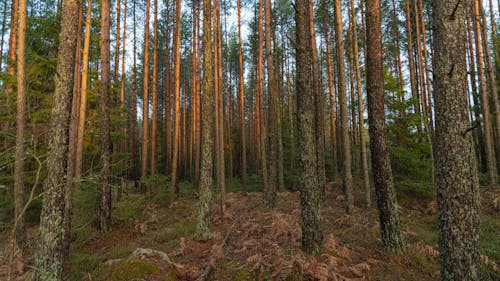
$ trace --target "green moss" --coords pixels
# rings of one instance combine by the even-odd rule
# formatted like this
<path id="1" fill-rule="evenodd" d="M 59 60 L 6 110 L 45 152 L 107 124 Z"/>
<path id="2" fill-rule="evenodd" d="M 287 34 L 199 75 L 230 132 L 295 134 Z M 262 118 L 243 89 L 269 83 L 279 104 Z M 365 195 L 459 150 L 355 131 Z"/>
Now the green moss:
<path id="1" fill-rule="evenodd" d="M 236 273 L 233 277 L 233 280 L 235 281 L 252 280 L 252 275 L 248 267 L 245 266 L 238 271 Z"/>
<path id="2" fill-rule="evenodd" d="M 178 239 L 183 236 L 194 235 L 196 227 L 196 222 L 193 220 L 186 219 L 172 224 L 171 226 L 158 231 L 157 235 L 155 239 L 156 241 L 161 243 L 168 242 Z"/>
<path id="3" fill-rule="evenodd" d="M 101 260 L 97 254 L 89 252 L 81 251 L 70 251 L 70 264 L 68 276 L 68 280 L 82 280 L 91 276 L 95 276 L 99 275 L 99 264 Z"/>
<path id="4" fill-rule="evenodd" d="M 155 265 L 150 263 L 146 261 L 135 258 L 131 258 L 126 260 L 114 268 L 109 271 L 105 279 L 109 281 L 126 281 L 134 279 L 143 278 L 149 275 L 158 273 L 161 271 Z"/>
<path id="5" fill-rule="evenodd" d="M 493 216 L 483 216 L 483 221 L 482 219 L 481 226 L 480 245 L 481 253 L 487 256 L 493 260 L 500 260 L 500 236 L 498 235 L 498 231 L 500 228 L 500 218 Z"/>

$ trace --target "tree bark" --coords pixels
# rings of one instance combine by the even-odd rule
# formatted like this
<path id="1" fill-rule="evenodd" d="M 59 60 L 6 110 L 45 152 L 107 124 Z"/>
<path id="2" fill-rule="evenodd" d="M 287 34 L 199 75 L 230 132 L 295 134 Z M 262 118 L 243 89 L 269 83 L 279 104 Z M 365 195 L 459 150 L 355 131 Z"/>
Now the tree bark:
<path id="1" fill-rule="evenodd" d="M 100 143 L 101 151 L 101 157 L 100 162 L 101 168 L 99 180 L 100 180 L 99 199 L 99 212 L 98 214 L 99 228 L 101 232 L 106 232 L 110 230 L 111 226 L 112 196 L 111 189 L 111 148 L 110 125 L 110 0 L 102 0 L 101 5 L 101 32 L 100 45 L 101 67 L 100 92 L 99 109 L 101 117 L 100 131 L 101 139 Z"/>
<path id="2" fill-rule="evenodd" d="M 87 100 L 88 75 L 89 61 L 89 54 L 91 34 L 92 8 L 92 0 L 88 0 L 86 13 L 85 34 L 83 50 L 82 76 L 81 81 L 80 108 L 77 137 L 75 168 L 74 180 L 78 185 L 81 179 L 82 174 L 83 158 L 83 150 L 84 134 L 86 114 Z"/>
<path id="3" fill-rule="evenodd" d="M 176 25 L 175 29 L 174 48 L 174 114 L 175 118 L 174 123 L 174 136 L 172 162 L 171 185 L 170 202 L 171 206 L 175 200 L 177 185 L 177 180 L 179 155 L 180 133 L 180 64 L 181 60 L 180 55 L 181 34 L 180 25 L 180 19 L 181 9 L 180 0 L 176 0 L 176 17 L 175 21 Z"/>
<path id="4" fill-rule="evenodd" d="M 78 28 L 78 13 L 81 2 L 76 0 L 66 0 L 61 19 L 61 30 L 59 36 L 59 48 L 55 80 L 55 90 L 51 115 L 47 164 L 47 175 L 44 185 L 44 192 L 40 224 L 40 236 L 38 240 L 39 246 L 36 254 L 35 265 L 36 270 L 33 279 L 38 281 L 47 280 L 62 280 L 62 244 L 64 237 L 64 227 L 63 223 L 65 200 L 65 190 L 68 186 L 67 178 L 67 167 L 69 128 L 73 91 L 75 58 Z M 25 0 L 21 10 L 25 10 Z"/>
<path id="5" fill-rule="evenodd" d="M 437 194 L 439 229 L 439 243 L 441 280 L 478 280 L 480 263 L 478 239 L 479 235 L 479 187 L 472 140 L 468 129 L 471 125 L 468 119 L 467 100 L 467 73 L 465 39 L 464 1 L 457 4 L 454 0 L 438 0 L 433 2 L 434 44 L 434 52 L 433 61 L 436 121 L 436 133 L 435 138 L 437 167 Z"/>
<path id="6" fill-rule="evenodd" d="M 19 22 L 18 29 L 12 32 L 17 32 L 18 45 L 17 46 L 17 94 L 16 133 L 15 161 L 14 174 L 14 211 L 17 228 L 14 231 L 14 238 L 15 248 L 22 247 L 25 234 L 24 218 L 22 215 L 22 211 L 24 207 L 24 169 L 25 147 L 24 141 L 25 137 L 26 115 L 26 55 L 26 0 L 21 0 L 19 10 Z"/>
<path id="7" fill-rule="evenodd" d="M 213 159 L 214 143 L 213 139 L 214 135 L 213 131 L 214 113 L 213 84 L 212 73 L 213 75 L 212 62 L 212 47 L 211 24 L 211 0 L 203 0 L 203 82 L 202 108 L 201 152 L 200 182 L 199 191 L 200 192 L 197 217 L 197 222 L 195 234 L 196 239 L 204 241 L 210 239 L 210 232 L 209 228 L 210 220 L 210 204 L 211 198 Z"/>
<path id="8" fill-rule="evenodd" d="M 157 80 L 158 66 L 157 58 L 158 36 L 158 1 L 154 0 L 154 4 L 153 37 L 154 35 L 153 44 L 153 63 L 152 86 L 152 105 L 151 138 L 151 146 L 150 169 L 150 175 L 154 176 L 156 172 L 156 150 L 157 146 L 156 141 L 157 134 L 158 114 L 157 86 L 158 82 Z"/>
<path id="9" fill-rule="evenodd" d="M 298 119 L 299 137 L 301 172 L 301 218 L 302 240 L 302 249 L 307 252 L 312 253 L 318 253 L 322 251 L 323 236 L 320 211 L 321 207 L 321 190 L 318 177 L 315 126 L 316 119 L 315 114 L 315 97 L 311 75 L 312 64 L 311 55 L 310 15 L 310 0 L 296 0 L 296 13 L 295 17 L 296 23 L 296 52 L 297 86 Z"/>
<path id="10" fill-rule="evenodd" d="M 413 101 L 414 113 L 420 116 L 419 96 L 418 89 L 417 80 L 415 72 L 415 66 L 413 48 L 412 30 L 411 21 L 411 13 L 409 0 L 405 0 L 406 21 L 407 39 L 408 58 L 409 64 L 410 80 L 411 90 Z M 417 124 L 417 128 L 420 132 L 421 128 L 420 124 Z"/>
<path id="11" fill-rule="evenodd" d="M 257 105 L 258 109 L 257 113 L 258 117 L 258 127 L 259 145 L 260 151 L 259 151 L 261 163 L 261 175 L 262 179 L 263 191 L 266 192 L 269 187 L 268 179 L 267 164 L 265 134 L 265 128 L 264 107 L 263 96 L 264 98 L 263 85 L 263 34 L 262 36 L 263 28 L 263 0 L 259 0 L 258 32 L 259 32 L 258 56 L 257 71 L 257 84 L 258 89 L 257 93 L 258 97 L 258 101 Z"/>
<path id="12" fill-rule="evenodd" d="M 361 153 L 361 158 L 363 174 L 366 207 L 369 208 L 371 207 L 371 198 L 369 174 L 366 146 L 366 137 L 364 131 L 365 131 L 364 120 L 363 100 L 362 96 L 363 92 L 361 82 L 361 73 L 359 61 L 359 50 L 357 32 L 357 14 L 354 5 L 354 0 L 351 0 L 352 21 L 353 43 L 355 69 L 357 90 L 357 99 L 358 105 L 359 125 L 360 143 Z"/>
<path id="13" fill-rule="evenodd" d="M 383 77 L 382 37 L 381 26 L 380 0 L 366 1 L 366 26 L 367 58 L 367 89 L 369 121 L 370 141 L 372 165 L 373 169 L 377 203 L 379 215 L 382 245 L 386 251 L 393 252 L 401 252 L 404 247 L 401 231 L 401 225 L 397 208 L 397 203 L 393 180 L 390 160 L 387 148 L 387 133 L 385 119 Z"/>
<path id="14" fill-rule="evenodd" d="M 238 28 L 238 52 L 239 74 L 239 122 L 240 132 L 241 152 L 240 150 L 241 158 L 241 179 L 243 192 L 246 193 L 247 192 L 246 151 L 246 146 L 245 123 L 245 109 L 244 84 L 243 61 L 242 43 L 241 30 L 241 0 L 238 0 L 237 3 Z"/>
<path id="15" fill-rule="evenodd" d="M 146 0 L 146 6 L 145 17 L 146 15 L 144 30 L 144 47 L 143 51 L 144 55 L 143 62 L 143 97 L 142 101 L 143 105 L 142 124 L 142 138 L 141 161 L 141 189 L 144 194 L 146 190 L 145 182 L 147 177 L 148 159 L 149 133 L 149 34 L 150 12 L 150 0 Z"/>
<path id="16" fill-rule="evenodd" d="M 473 0 L 473 9 L 472 13 L 474 26 L 476 53 L 476 59 L 478 71 L 478 76 L 480 88 L 482 109 L 483 111 L 483 123 L 485 146 L 487 169 L 489 185 L 492 187 L 496 185 L 496 177 L 497 173 L 494 146 L 492 126 L 491 121 L 490 106 L 485 78 L 483 59 L 483 48 L 481 34 L 481 14 L 479 8 L 479 0 Z"/>
<path id="17" fill-rule="evenodd" d="M 269 156 L 268 181 L 269 185 L 267 191 L 266 189 L 265 198 L 266 202 L 269 208 L 274 208 L 276 201 L 278 182 L 278 153 L 277 116 L 278 106 L 274 67 L 272 42 L 271 39 L 272 28 L 271 9 L 271 4 L 270 0 L 265 0 L 265 43 L 267 59 L 268 90 L 269 110 Z"/>
<path id="18" fill-rule="evenodd" d="M 345 198 L 345 207 L 348 214 L 352 212 L 354 205 L 354 201 L 352 187 L 351 153 L 349 136 L 348 115 L 347 98 L 345 76 L 346 78 L 344 58 L 344 49 L 342 21 L 341 13 L 340 0 L 335 0 L 335 34 L 337 61 L 338 87 L 340 110 L 340 116 L 342 152 L 342 172 L 343 180 L 342 185 Z"/>

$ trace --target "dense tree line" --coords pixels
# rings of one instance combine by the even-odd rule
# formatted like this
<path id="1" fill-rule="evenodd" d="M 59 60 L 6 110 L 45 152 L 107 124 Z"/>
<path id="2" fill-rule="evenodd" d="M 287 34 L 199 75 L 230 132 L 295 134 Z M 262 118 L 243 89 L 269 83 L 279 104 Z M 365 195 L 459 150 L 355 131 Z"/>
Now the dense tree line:
<path id="1" fill-rule="evenodd" d="M 500 69 L 496 21 L 499 7 L 490 1 L 414 0 L 277 0 L 241 1 L 213 0 L 173 1 L 143 0 L 91 1 L 65 0 L 55 3 L 43 1 L 6 0 L 1 3 L 0 60 L 1 82 L 0 184 L 13 187 L 1 192 L 12 204 L 5 210 L 13 219 L 12 246 L 14 259 L 22 261 L 25 242 L 25 213 L 36 196 L 44 198 L 40 213 L 40 238 L 34 266 L 36 280 L 62 280 L 69 252 L 74 191 L 89 180 L 98 183 L 97 228 L 104 233 L 112 228 L 113 203 L 120 200 L 130 181 L 144 194 L 153 192 L 151 181 L 168 181 L 170 197 L 166 205 L 173 206 L 180 193 L 180 182 L 190 181 L 199 199 L 195 239 L 210 240 L 210 205 L 216 204 L 223 219 L 226 208 L 226 179 L 238 178 L 243 192 L 260 191 L 266 206 L 273 210 L 279 190 L 300 191 L 302 244 L 304 252 L 322 253 L 323 237 L 321 212 L 330 182 L 341 182 L 346 214 L 350 214 L 355 206 L 354 190 L 357 179 L 362 183 L 364 208 L 377 207 L 382 248 L 397 254 L 405 251 L 395 181 L 409 175 L 424 191 L 437 194 L 441 280 L 479 280 L 479 186 L 496 191 L 500 154 L 500 109 L 497 80 Z M 257 180 L 257 188 L 251 189 L 250 180 Z"/>

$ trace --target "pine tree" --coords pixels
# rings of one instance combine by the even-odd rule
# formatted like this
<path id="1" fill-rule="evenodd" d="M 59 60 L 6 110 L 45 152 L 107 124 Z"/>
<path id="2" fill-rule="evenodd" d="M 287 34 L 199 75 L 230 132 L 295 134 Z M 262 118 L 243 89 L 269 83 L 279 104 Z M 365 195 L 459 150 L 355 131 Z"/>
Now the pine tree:
<path id="1" fill-rule="evenodd" d="M 34 280 L 40 281 L 51 280 L 62 280 L 62 258 L 64 230 L 63 221 L 65 201 L 65 188 L 67 188 L 67 166 L 69 127 L 73 91 L 76 44 L 78 29 L 78 13 L 81 2 L 76 0 L 66 0 L 63 9 L 61 20 L 60 42 L 55 79 L 55 90 L 53 99 L 54 103 L 52 107 L 50 126 L 47 166 L 47 174 L 44 185 L 44 192 L 42 208 L 40 219 L 40 234 L 38 250 L 36 254 Z"/>
<path id="2" fill-rule="evenodd" d="M 197 218 L 197 222 L 195 235 L 196 239 L 204 241 L 210 239 L 210 233 L 209 226 L 210 218 L 209 214 L 211 197 L 213 160 L 214 142 L 213 124 L 214 118 L 213 82 L 212 55 L 211 17 L 211 0 L 203 0 L 203 78 L 202 85 L 203 89 L 201 114 L 202 118 L 201 122 L 201 160 L 200 173 L 199 200 Z"/>
<path id="3" fill-rule="evenodd" d="M 298 120 L 300 153 L 301 173 L 301 187 L 300 191 L 301 195 L 301 218 L 302 240 L 302 249 L 307 252 L 312 253 L 318 253 L 322 251 L 323 236 L 321 222 L 321 195 L 322 191 L 319 183 L 317 165 L 315 122 L 315 98 L 311 76 L 312 63 L 311 56 L 311 37 L 310 33 L 311 13 L 309 12 L 310 4 L 310 0 L 296 0 L 295 4 L 296 10 L 296 54 L 297 84 Z"/>
<path id="4" fill-rule="evenodd" d="M 467 100 L 467 66 L 466 62 L 464 6 L 466 2 L 457 3 L 452 0 L 438 0 L 433 2 L 434 44 L 433 68 L 434 72 L 434 88 L 436 119 L 436 148 L 437 172 L 436 176 L 438 190 L 437 194 L 439 229 L 439 245 L 441 270 L 441 280 L 479 280 L 479 249 L 478 245 L 479 229 L 479 188 L 473 147 L 469 129 L 471 125 L 468 119 Z"/>
<path id="5" fill-rule="evenodd" d="M 382 245 L 384 249 L 390 252 L 400 252 L 404 249 L 404 244 L 401 233 L 401 224 L 397 208 L 397 203 L 393 180 L 391 165 L 387 148 L 387 136 L 384 107 L 383 68 L 382 40 L 381 23 L 380 0 L 366 1 L 366 16 L 367 68 L 367 88 L 369 121 L 370 143 L 372 164 L 373 170 L 377 204 L 379 215 Z"/>

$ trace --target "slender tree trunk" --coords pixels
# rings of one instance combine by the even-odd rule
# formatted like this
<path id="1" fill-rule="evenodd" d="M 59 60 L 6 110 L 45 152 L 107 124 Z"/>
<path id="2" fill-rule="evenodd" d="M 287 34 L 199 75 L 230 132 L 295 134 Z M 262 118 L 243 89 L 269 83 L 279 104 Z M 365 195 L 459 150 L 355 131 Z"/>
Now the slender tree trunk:
<path id="1" fill-rule="evenodd" d="M 490 107 L 484 70 L 483 59 L 483 54 L 481 32 L 481 16 L 479 8 L 479 0 L 473 0 L 473 11 L 472 11 L 474 26 L 476 53 L 476 58 L 481 96 L 481 101 L 483 112 L 483 122 L 487 168 L 489 185 L 493 187 L 496 183 L 496 176 L 497 172 L 492 129 Z"/>
<path id="2" fill-rule="evenodd" d="M 357 32 L 357 14 L 354 5 L 354 0 L 351 0 L 351 10 L 353 13 L 352 19 L 353 39 L 354 59 L 356 74 L 357 96 L 358 107 L 359 123 L 360 144 L 361 152 L 361 157 L 363 173 L 364 184 L 365 198 L 366 207 L 369 208 L 371 207 L 371 203 L 369 173 L 366 146 L 366 139 L 364 123 L 364 119 L 363 100 L 362 96 L 363 92 L 361 82 L 361 73 L 359 61 L 359 50 Z"/>
<path id="3" fill-rule="evenodd" d="M 101 170 L 100 174 L 99 205 L 98 222 L 99 220 L 99 229 L 103 232 L 109 231 L 111 227 L 112 196 L 111 189 L 111 148 L 110 125 L 110 0 L 102 0 L 101 5 L 101 36 L 100 40 L 101 72 L 99 109 L 101 117 L 100 132 L 101 159 L 100 160 Z"/>
<path id="4" fill-rule="evenodd" d="M 17 46 L 18 27 L 19 15 L 19 0 L 12 0 L 11 11 L 10 33 L 9 40 L 9 48 L 7 60 L 7 75 L 13 78 L 16 74 Z M 7 96 L 7 100 L 5 108 L 9 115 L 10 115 L 13 109 L 13 106 L 11 102 L 13 90 L 13 83 L 6 83 L 5 92 Z M 7 121 L 5 125 L 4 131 L 8 132 L 10 129 L 10 122 Z M 8 147 L 9 145 L 7 138 L 4 138 L 4 147 Z"/>
<path id="5" fill-rule="evenodd" d="M 481 0 L 480 3 L 480 11 L 483 21 L 482 29 L 482 33 L 484 49 L 484 59 L 486 63 L 488 79 L 492 104 L 492 111 L 495 131 L 491 134 L 494 138 L 494 151 L 500 151 L 500 108 L 498 96 L 497 85 L 496 76 L 495 78 L 494 62 L 491 56 L 491 52 L 488 40 L 488 31 L 486 23 L 486 18 Z M 496 156 L 496 164 L 500 159 L 500 152 L 495 152 Z M 493 32 L 492 36 L 493 38 L 494 43 L 496 39 L 495 36 L 496 36 Z M 493 44 L 494 48 L 495 48 L 495 43 Z"/>
<path id="6" fill-rule="evenodd" d="M 171 184 L 170 205 L 172 205 L 175 200 L 177 185 L 177 180 L 179 155 L 180 133 L 180 64 L 181 60 L 180 55 L 180 47 L 181 41 L 180 19 L 181 9 L 180 0 L 175 0 L 176 12 L 175 27 L 174 50 L 174 117 L 175 115 L 174 124 L 174 136 L 172 162 Z"/>
<path id="7" fill-rule="evenodd" d="M 418 115 L 420 115 L 419 95 L 418 90 L 417 80 L 415 72 L 414 58 L 413 47 L 412 31 L 411 20 L 411 15 L 410 4 L 409 0 L 404 0 L 405 4 L 406 18 L 407 42 L 408 56 L 409 66 L 410 78 L 411 90 L 413 101 L 414 112 Z M 417 128 L 420 132 L 421 128 L 420 123 L 417 124 Z"/>
<path id="8" fill-rule="evenodd" d="M 469 56 L 469 69 L 471 81 L 472 97 L 474 102 L 474 106 L 473 110 L 475 119 L 479 126 L 475 133 L 477 135 L 478 141 L 477 153 L 478 159 L 479 171 L 487 171 L 486 157 L 485 155 L 484 132 L 482 124 L 478 123 L 481 118 L 481 105 L 480 100 L 478 96 L 479 92 L 477 88 L 476 75 L 476 67 L 474 54 L 473 35 L 472 36 L 473 30 L 471 23 L 471 15 L 468 3 L 465 7 L 466 18 L 467 28 L 468 44 Z"/>
<path id="9" fill-rule="evenodd" d="M 246 156 L 246 147 L 245 124 L 245 101 L 244 84 L 243 61 L 242 43 L 241 30 L 241 17 L 240 13 L 241 7 L 241 0 L 237 0 L 238 26 L 238 46 L 239 78 L 239 110 L 240 134 L 241 152 L 240 150 L 241 158 L 241 179 L 243 192 L 246 193 L 247 191 Z"/>
<path id="10" fill-rule="evenodd" d="M 337 170 L 336 164 L 338 159 L 337 152 L 337 135 L 335 123 L 336 123 L 335 117 L 336 99 L 335 87 L 333 81 L 333 69 L 331 61 L 331 51 L 329 39 L 329 28 L 325 28 L 324 33 L 326 45 L 326 55 L 327 63 L 328 79 L 328 83 L 330 102 L 330 107 L 329 111 L 330 115 L 330 127 L 331 125 L 330 131 L 331 135 L 332 165 L 333 177 L 335 177 Z"/>
<path id="11" fill-rule="evenodd" d="M 399 100 L 403 106 L 405 103 L 405 98 L 404 81 L 402 68 L 402 64 L 400 46 L 399 22 L 397 18 L 397 13 L 395 0 L 392 0 L 392 16 L 395 34 L 396 54 L 396 60 L 398 80 L 399 92 L 400 90 Z M 399 115 L 401 117 L 405 115 L 406 108 L 402 106 L 400 110 Z"/>
<path id="12" fill-rule="evenodd" d="M 80 106 L 79 106 L 81 91 L 80 85 L 81 79 L 80 73 L 81 63 L 81 59 L 80 61 L 82 51 L 81 48 L 82 24 L 83 20 L 82 5 L 79 5 L 77 35 L 77 41 L 75 57 L 74 79 L 70 126 L 68 156 L 68 167 L 67 172 L 68 186 L 65 191 L 65 199 L 64 220 L 63 224 L 64 228 L 63 255 L 63 262 L 65 262 L 69 256 L 71 227 L 72 207 L 72 192 L 75 185 L 75 175 L 76 151 L 79 116 L 78 117 Z M 63 271 L 63 275 L 67 274 Z"/>
<path id="13" fill-rule="evenodd" d="M 143 105 L 142 124 L 142 138 L 141 161 L 141 188 L 142 192 L 146 193 L 146 189 L 145 182 L 147 177 L 148 159 L 149 133 L 149 66 L 149 34 L 150 12 L 150 0 L 146 0 L 146 8 L 145 15 L 146 15 L 144 31 L 144 46 L 143 51 L 144 55 L 143 64 L 143 97 L 142 101 Z"/>
<path id="14" fill-rule="evenodd" d="M 197 223 L 196 227 L 195 238 L 199 240 L 210 240 L 210 234 L 209 225 L 210 221 L 210 208 L 212 181 L 213 155 L 214 147 L 214 141 L 213 126 L 214 116 L 213 81 L 212 76 L 213 72 L 212 65 L 212 47 L 211 24 L 211 0 L 203 0 L 203 80 L 202 110 L 201 151 L 201 160 L 200 181 L 199 192 L 200 192 L 197 217 Z"/>
<path id="15" fill-rule="evenodd" d="M 478 239 L 479 235 L 479 187 L 472 139 L 468 133 L 470 125 L 467 109 L 467 74 L 465 40 L 464 2 L 457 3 L 452 0 L 439 0 L 433 2 L 433 19 L 435 36 L 433 60 L 436 120 L 436 135 L 437 185 L 437 194 L 439 229 L 439 243 L 441 280 L 479 280 L 479 271 L 480 263 Z"/>
<path id="16" fill-rule="evenodd" d="M 154 35 L 153 44 L 153 64 L 152 87 L 152 107 L 151 136 L 151 145 L 150 172 L 151 176 L 154 176 L 156 172 L 156 150 L 157 146 L 156 141 L 157 134 L 158 114 L 157 89 L 158 80 L 157 82 L 158 64 L 157 60 L 158 32 L 158 5 L 157 0 L 154 0 L 154 8 L 153 37 Z"/>
<path id="17" fill-rule="evenodd" d="M 10 30 L 11 30 L 9 40 L 8 62 L 7 65 L 7 74 L 13 76 L 16 74 L 17 49 L 18 41 L 18 34 L 17 29 L 18 31 L 19 13 L 19 0 L 12 0 Z M 6 92 L 13 91 L 9 86 Z"/>
<path id="18" fill-rule="evenodd" d="M 307 252 L 312 253 L 318 253 L 322 251 L 323 235 L 321 223 L 321 194 L 322 192 L 318 177 L 315 127 L 316 116 L 315 109 L 315 95 L 311 75 L 312 64 L 311 57 L 311 37 L 309 23 L 311 25 L 310 0 L 295 0 L 296 14 L 296 52 L 297 86 L 298 118 L 299 137 L 301 172 L 301 217 L 302 239 L 302 249 Z"/>
<path id="19" fill-rule="evenodd" d="M 77 139 L 74 181 L 79 185 L 81 178 L 82 174 L 83 158 L 83 149 L 85 122 L 86 116 L 87 96 L 88 78 L 89 58 L 90 42 L 91 36 L 92 4 L 92 0 L 88 0 L 86 13 L 85 34 L 83 50 L 82 76 L 81 80 L 80 109 L 78 126 Z"/>
<path id="20" fill-rule="evenodd" d="M 172 154 L 172 134 L 171 129 L 172 107 L 171 103 L 172 99 L 171 82 L 171 74 L 170 51 L 170 29 L 167 23 L 166 36 L 166 56 L 165 60 L 166 62 L 165 81 L 166 85 L 165 102 L 165 122 L 166 154 L 166 168 L 165 172 L 167 175 L 171 173 L 171 169 L 172 163 L 171 164 Z M 166 17 L 166 22 L 169 22 L 170 15 L 170 11 L 167 6 Z"/>
<path id="21" fill-rule="evenodd" d="M 313 89 L 315 96 L 315 101 L 316 119 L 315 123 L 316 145 L 318 177 L 318 183 L 322 192 L 321 196 L 324 200 L 326 189 L 325 152 L 325 148 L 324 117 L 324 98 L 322 86 L 320 78 L 320 69 L 318 65 L 318 54 L 316 44 L 315 26 L 314 17 L 314 1 L 309 1 L 309 11 L 310 15 L 309 18 L 310 22 L 309 26 L 310 30 L 311 46 L 312 69 L 313 85 Z"/>
<path id="22" fill-rule="evenodd" d="M 265 128 L 264 107 L 263 96 L 264 98 L 263 85 L 263 34 L 262 36 L 263 28 L 263 0 L 259 0 L 259 12 L 258 29 L 259 35 L 257 72 L 258 94 L 258 105 L 257 103 L 258 111 L 257 110 L 258 118 L 258 129 L 260 153 L 262 183 L 264 192 L 266 192 L 269 187 L 268 179 L 267 164 L 265 134 Z"/>
<path id="23" fill-rule="evenodd" d="M 194 13 L 194 21 L 193 25 L 194 29 L 193 34 L 193 95 L 194 99 L 193 114 L 193 119 L 194 141 L 194 186 L 199 189 L 200 173 L 200 164 L 201 142 L 200 144 L 201 136 L 201 121 L 200 98 L 199 75 L 198 67 L 199 65 L 199 42 L 199 2 L 195 0 Z"/>
<path id="24" fill-rule="evenodd" d="M 382 245 L 386 251 L 393 252 L 401 252 L 404 247 L 401 231 L 401 224 L 397 207 L 397 201 L 394 186 L 389 155 L 387 149 L 387 133 L 385 119 L 384 101 L 382 39 L 380 5 L 380 0 L 366 1 L 366 34 L 368 64 L 367 65 L 367 87 L 370 139 L 372 158 L 371 156 L 373 169 L 377 203 L 379 215 Z"/>
<path id="25" fill-rule="evenodd" d="M 119 72 L 119 68 L 120 48 L 120 44 L 121 40 L 120 36 L 121 28 L 120 24 L 121 22 L 121 0 L 117 0 L 116 13 L 116 34 L 115 47 L 114 68 L 114 78 L 113 82 L 115 83 L 118 82 Z"/>
<path id="26" fill-rule="evenodd" d="M 130 139 L 131 163 L 131 172 L 130 170 L 131 177 L 136 183 L 138 179 L 139 164 L 138 165 L 137 140 L 137 52 L 136 23 L 136 1 L 133 1 L 133 49 L 132 84 L 131 112 L 131 117 L 130 115 L 131 122 L 130 127 L 131 135 Z"/>
<path id="27" fill-rule="evenodd" d="M 123 26 L 122 51 L 121 58 L 121 68 L 120 91 L 120 105 L 122 119 L 126 117 L 124 115 L 125 111 L 125 88 L 126 84 L 125 61 L 126 46 L 126 42 L 127 14 L 127 0 L 124 0 L 124 8 L 123 15 L 124 13 Z M 122 128 L 123 137 L 121 145 L 121 151 L 126 151 L 126 141 L 127 131 L 125 125 L 123 129 Z"/>
<path id="28" fill-rule="evenodd" d="M 343 181 L 342 185 L 345 198 L 345 207 L 348 214 L 352 212 L 354 205 L 354 201 L 352 187 L 351 153 L 349 136 L 348 115 L 347 98 L 345 78 L 344 47 L 342 36 L 343 33 L 340 0 L 335 0 L 335 34 L 337 61 L 338 86 L 339 102 L 340 106 L 341 130 L 342 156 L 342 171 Z"/>
<path id="29" fill-rule="evenodd" d="M 24 219 L 22 212 L 24 205 L 24 169 L 25 147 L 24 141 L 25 139 L 26 113 L 26 60 L 25 56 L 26 50 L 26 0 L 20 0 L 19 15 L 19 22 L 18 29 L 13 31 L 18 33 L 17 58 L 17 94 L 16 133 L 15 164 L 14 171 L 14 208 L 16 227 L 13 232 L 14 236 L 13 240 L 16 251 L 21 247 L 25 236 L 25 230 Z M 16 257 L 22 260 L 22 252 L 18 252 L 21 256 Z"/>
<path id="30" fill-rule="evenodd" d="M 69 129 L 74 80 L 75 57 L 78 33 L 78 16 L 80 1 L 66 0 L 61 19 L 61 30 L 59 36 L 59 48 L 55 79 L 54 103 L 52 107 L 47 162 L 47 174 L 44 186 L 44 192 L 40 224 L 40 234 L 34 267 L 36 268 L 33 279 L 38 281 L 47 280 L 62 280 L 62 257 L 64 233 L 63 221 L 65 201 L 65 190 L 68 186 L 67 179 L 67 165 Z M 26 2 L 21 0 L 20 11 L 26 11 Z"/>
<path id="31" fill-rule="evenodd" d="M 7 6 L 8 0 L 4 0 L 3 3 L 2 23 L 1 29 L 0 46 L 0 72 L 4 71 L 3 70 L 3 64 L 4 42 L 4 38 L 6 29 L 7 17 L 7 10 L 8 12 Z"/>
<path id="32" fill-rule="evenodd" d="M 272 30 L 271 7 L 270 0 L 265 0 L 265 43 L 267 59 L 268 89 L 269 111 L 269 166 L 268 170 L 269 172 L 268 181 L 269 185 L 267 191 L 266 189 L 265 198 L 266 202 L 269 208 L 273 209 L 276 201 L 278 182 L 278 146 L 277 123 L 277 93 L 275 85 L 275 77 L 273 57 L 273 51 L 271 37 Z"/>

